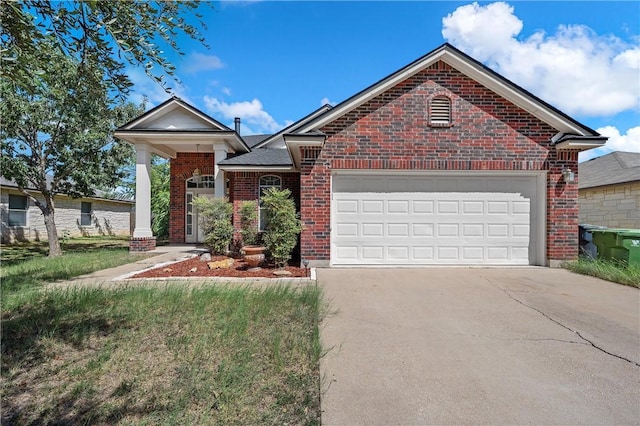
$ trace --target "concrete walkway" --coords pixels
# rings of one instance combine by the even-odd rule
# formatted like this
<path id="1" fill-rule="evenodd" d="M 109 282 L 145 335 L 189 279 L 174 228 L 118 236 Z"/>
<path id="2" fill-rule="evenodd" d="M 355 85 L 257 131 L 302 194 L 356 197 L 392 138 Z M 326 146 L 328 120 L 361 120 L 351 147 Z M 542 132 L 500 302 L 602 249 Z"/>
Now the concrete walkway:
<path id="1" fill-rule="evenodd" d="M 117 267 L 101 270 L 65 281 L 66 285 L 83 284 L 96 284 L 123 279 L 134 274 L 161 264 L 182 260 L 207 252 L 207 249 L 201 246 L 191 245 L 170 245 L 158 247 L 152 251 L 146 252 L 150 257 L 134 262 L 122 265 Z"/>
<path id="2" fill-rule="evenodd" d="M 536 268 L 429 268 L 421 269 L 318 269 L 318 282 L 336 312 L 324 321 L 322 331 L 323 344 L 332 350 L 321 360 L 322 388 L 322 424 L 328 425 L 503 424 L 640 424 L 640 299 L 638 290 L 558 269 Z"/>

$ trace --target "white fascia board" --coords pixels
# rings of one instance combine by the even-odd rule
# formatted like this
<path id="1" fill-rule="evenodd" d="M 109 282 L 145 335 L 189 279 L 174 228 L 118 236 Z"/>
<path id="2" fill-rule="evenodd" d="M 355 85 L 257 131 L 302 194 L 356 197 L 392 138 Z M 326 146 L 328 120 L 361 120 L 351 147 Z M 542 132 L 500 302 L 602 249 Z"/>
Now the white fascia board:
<path id="1" fill-rule="evenodd" d="M 322 147 L 326 139 L 326 135 L 283 135 L 287 149 L 296 169 L 300 168 L 301 159 L 300 148 L 301 146 Z"/>
<path id="2" fill-rule="evenodd" d="M 275 140 L 287 133 L 293 132 L 301 126 L 313 120 L 317 117 L 323 114 L 327 111 L 331 109 L 330 106 L 325 105 L 317 110 L 313 113 L 297 122 L 285 128 L 271 136 L 266 139 L 253 147 L 253 149 L 261 148 L 266 146 Z"/>
<path id="3" fill-rule="evenodd" d="M 120 130 L 114 132 L 114 136 L 131 143 L 137 143 L 144 142 L 150 145 L 188 145 L 197 142 L 204 143 L 208 142 L 212 144 L 223 142 L 236 151 L 245 152 L 249 152 L 250 150 L 238 135 L 233 131 L 208 131 L 196 132 L 174 131 L 132 131 Z"/>
<path id="4" fill-rule="evenodd" d="M 517 90 L 479 67 L 449 52 L 441 58 L 443 61 L 484 86 L 521 108 L 530 113 L 542 121 L 549 124 L 557 130 L 566 133 L 574 133 L 582 135 L 593 135 L 588 130 L 567 119 L 538 101 Z"/>
<path id="5" fill-rule="evenodd" d="M 574 139 L 569 139 L 561 142 L 555 145 L 556 150 L 560 151 L 565 150 L 576 150 L 585 151 L 591 149 L 602 147 L 606 144 L 606 140 L 586 140 L 578 138 Z"/>
<path id="6" fill-rule="evenodd" d="M 128 130 L 132 129 L 147 121 L 154 119 L 155 117 L 164 115 L 168 109 L 174 109 L 177 107 L 182 107 L 190 113 L 210 124 L 216 129 L 227 131 L 230 129 L 221 127 L 220 124 L 214 121 L 209 117 L 194 109 L 191 106 L 176 99 L 171 99 L 170 101 L 156 110 L 149 113 L 144 113 L 136 120 L 128 124 L 124 129 Z"/>

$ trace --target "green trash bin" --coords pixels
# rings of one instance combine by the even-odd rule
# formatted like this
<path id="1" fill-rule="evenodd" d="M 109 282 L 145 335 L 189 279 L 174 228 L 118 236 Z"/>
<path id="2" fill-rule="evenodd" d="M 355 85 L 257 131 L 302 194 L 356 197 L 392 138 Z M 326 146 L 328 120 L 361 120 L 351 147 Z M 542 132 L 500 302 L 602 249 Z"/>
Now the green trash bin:
<path id="1" fill-rule="evenodd" d="M 628 265 L 634 265 L 640 267 L 640 229 L 631 229 L 629 230 L 620 230 L 617 234 L 617 244 L 615 252 L 613 254 L 619 253 L 619 255 L 625 255 Z M 626 256 L 623 252 L 622 249 L 626 250 Z"/>
<path id="2" fill-rule="evenodd" d="M 603 259 L 608 260 L 612 259 L 612 255 L 616 254 L 616 250 L 612 251 L 617 245 L 617 231 L 613 229 L 594 229 L 590 231 L 593 236 L 593 243 L 597 248 L 597 257 Z"/>

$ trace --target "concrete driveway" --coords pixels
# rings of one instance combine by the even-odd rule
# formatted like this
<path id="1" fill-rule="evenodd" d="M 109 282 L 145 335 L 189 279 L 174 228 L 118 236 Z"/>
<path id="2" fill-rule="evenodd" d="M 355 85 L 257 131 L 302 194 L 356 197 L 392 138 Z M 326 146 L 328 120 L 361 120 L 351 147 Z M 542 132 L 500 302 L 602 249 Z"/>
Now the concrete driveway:
<path id="1" fill-rule="evenodd" d="M 331 351 L 321 360 L 322 388 L 322 423 L 326 425 L 394 424 L 640 424 L 640 298 L 638 290 L 561 270 L 562 269 L 531 268 L 321 269 L 317 271 L 318 280 L 334 311 L 322 324 L 322 342 Z"/>

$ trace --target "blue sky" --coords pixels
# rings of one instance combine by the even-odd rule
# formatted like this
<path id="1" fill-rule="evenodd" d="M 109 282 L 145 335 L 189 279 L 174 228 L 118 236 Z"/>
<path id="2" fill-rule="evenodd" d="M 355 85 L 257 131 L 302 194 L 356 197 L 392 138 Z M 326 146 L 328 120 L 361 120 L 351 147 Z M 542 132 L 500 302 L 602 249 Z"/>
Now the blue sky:
<path id="1" fill-rule="evenodd" d="M 242 117 L 243 134 L 274 132 L 314 110 L 324 102 L 338 103 L 446 42 L 452 44 L 516 83 L 587 125 L 610 137 L 608 147 L 580 155 L 582 160 L 614 150 L 640 151 L 640 3 L 635 1 L 615 2 L 611 1 L 465 2 L 450 1 L 396 2 L 215 2 L 201 8 L 209 28 L 204 33 L 210 49 L 186 38 L 180 41 L 186 56 L 173 58 L 181 84 L 173 84 L 174 93 L 231 127 L 235 116 Z M 146 94 L 151 107 L 165 100 L 169 96 L 140 70 L 129 69 L 134 85 L 134 102 Z"/>

